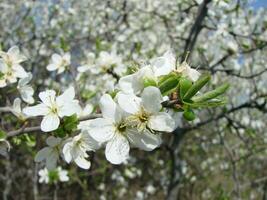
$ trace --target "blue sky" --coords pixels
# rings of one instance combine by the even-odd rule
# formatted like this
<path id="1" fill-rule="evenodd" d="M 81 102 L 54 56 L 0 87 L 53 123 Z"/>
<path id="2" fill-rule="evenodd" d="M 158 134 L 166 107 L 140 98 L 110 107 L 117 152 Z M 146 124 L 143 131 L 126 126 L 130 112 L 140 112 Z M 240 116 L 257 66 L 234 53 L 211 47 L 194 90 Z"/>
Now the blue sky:
<path id="1" fill-rule="evenodd" d="M 267 8 L 267 0 L 253 0 L 253 2 L 251 4 L 254 8 L 259 9 L 257 8 L 263 7 Z"/>

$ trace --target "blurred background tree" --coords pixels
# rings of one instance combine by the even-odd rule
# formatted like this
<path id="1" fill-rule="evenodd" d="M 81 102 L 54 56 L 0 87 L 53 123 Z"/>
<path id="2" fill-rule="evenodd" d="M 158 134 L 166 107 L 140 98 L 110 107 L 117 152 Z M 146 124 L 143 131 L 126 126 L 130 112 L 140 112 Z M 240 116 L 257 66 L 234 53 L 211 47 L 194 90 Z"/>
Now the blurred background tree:
<path id="1" fill-rule="evenodd" d="M 35 96 L 46 87 L 60 88 L 67 86 L 68 81 L 77 76 L 77 66 L 90 64 L 90 51 L 98 55 L 102 51 L 115 52 L 123 58 L 125 68 L 133 67 L 134 63 L 160 55 L 171 47 L 181 62 L 189 52 L 188 62 L 202 72 L 207 71 L 215 77 L 206 89 L 211 89 L 220 82 L 228 82 L 232 85 L 228 93 L 228 104 L 224 107 L 207 109 L 198 113 L 198 118 L 192 122 L 179 121 L 179 128 L 172 134 L 164 135 L 164 145 L 150 153 L 134 150 L 128 162 L 118 166 L 112 165 L 105 160 L 102 149 L 92 156 L 92 166 L 90 170 L 83 170 L 71 165 L 63 164 L 63 168 L 68 170 L 70 179 L 67 183 L 38 184 L 38 171 L 43 167 L 33 162 L 33 157 L 38 149 L 44 146 L 45 140 L 43 133 L 25 134 L 10 140 L 12 147 L 9 153 L 0 158 L 0 183 L 1 199 L 150 199 L 188 200 L 215 199 L 221 200 L 240 199 L 267 200 L 267 147 L 266 117 L 267 109 L 266 101 L 267 93 L 267 10 L 265 1 L 215 0 L 106 0 L 104 1 L 88 0 L 1 0 L 0 5 L 0 41 L 2 49 L 7 49 L 14 44 L 20 46 L 29 59 L 25 64 L 27 70 L 33 73 Z M 81 97 L 84 102 L 96 102 L 100 98 L 91 91 L 103 91 L 103 84 L 106 91 L 110 90 L 107 85 L 116 83 L 117 77 L 110 71 L 105 74 L 99 74 L 79 79 Z M 60 76 L 47 72 L 46 67 L 52 54 L 60 51 L 70 51 L 72 56 L 70 73 Z M 20 127 L 13 118 L 1 112 L 1 127 L 5 130 L 13 130 Z M 0 107 L 13 103 L 12 87 L 0 89 Z"/>

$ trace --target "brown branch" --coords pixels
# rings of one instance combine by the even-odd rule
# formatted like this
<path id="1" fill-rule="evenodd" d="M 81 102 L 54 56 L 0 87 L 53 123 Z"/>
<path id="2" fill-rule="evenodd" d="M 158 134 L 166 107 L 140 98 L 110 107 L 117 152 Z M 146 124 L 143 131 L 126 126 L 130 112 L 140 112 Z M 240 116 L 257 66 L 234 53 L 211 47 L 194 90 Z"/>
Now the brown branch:
<path id="1" fill-rule="evenodd" d="M 17 130 L 11 131 L 10 130 L 7 134 L 7 138 L 15 136 L 26 133 L 30 133 L 34 132 L 41 131 L 41 127 L 39 126 L 29 127 L 23 126 L 23 127 Z M 91 119 L 94 119 L 102 116 L 99 114 L 94 114 L 85 116 L 79 118 L 79 121 L 83 121 Z"/>

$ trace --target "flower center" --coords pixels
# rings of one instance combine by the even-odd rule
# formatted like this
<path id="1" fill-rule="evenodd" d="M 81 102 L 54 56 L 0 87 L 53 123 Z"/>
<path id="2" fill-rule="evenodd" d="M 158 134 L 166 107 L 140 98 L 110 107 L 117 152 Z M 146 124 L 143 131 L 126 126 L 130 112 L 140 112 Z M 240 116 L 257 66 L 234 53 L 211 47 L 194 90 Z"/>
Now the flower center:
<path id="1" fill-rule="evenodd" d="M 141 132 L 145 130 L 147 127 L 148 122 L 151 114 L 145 111 L 144 108 L 140 108 L 142 109 L 137 113 L 133 115 L 128 117 L 127 121 L 128 125 L 135 127 Z"/>
<path id="2" fill-rule="evenodd" d="M 115 125 L 116 131 L 118 133 L 123 135 L 125 133 L 127 126 L 125 122 L 123 121 Z"/>

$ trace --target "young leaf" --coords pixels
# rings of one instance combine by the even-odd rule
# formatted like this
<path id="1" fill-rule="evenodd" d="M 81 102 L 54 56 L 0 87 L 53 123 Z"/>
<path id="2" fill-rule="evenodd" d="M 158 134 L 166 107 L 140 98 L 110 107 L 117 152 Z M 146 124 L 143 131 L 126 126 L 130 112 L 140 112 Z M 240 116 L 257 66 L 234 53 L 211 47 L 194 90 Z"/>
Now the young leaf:
<path id="1" fill-rule="evenodd" d="M 205 76 L 200 77 L 192 86 L 187 92 L 184 96 L 183 100 L 184 99 L 190 99 L 205 85 L 210 81 L 210 77 L 209 75 L 205 75 Z"/>
<path id="2" fill-rule="evenodd" d="M 213 99 L 213 100 L 202 102 L 194 102 L 190 100 L 184 101 L 183 102 L 184 104 L 189 106 L 193 108 L 198 108 L 213 107 L 225 105 L 228 102 L 224 99 Z"/>
<path id="3" fill-rule="evenodd" d="M 217 97 L 217 96 L 221 95 L 227 91 L 230 86 L 228 83 L 226 83 L 221 86 L 213 90 L 203 94 L 204 95 L 197 96 L 192 99 L 195 102 L 203 102 Z"/>

